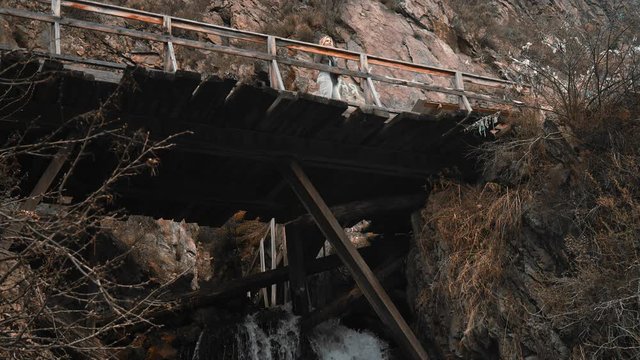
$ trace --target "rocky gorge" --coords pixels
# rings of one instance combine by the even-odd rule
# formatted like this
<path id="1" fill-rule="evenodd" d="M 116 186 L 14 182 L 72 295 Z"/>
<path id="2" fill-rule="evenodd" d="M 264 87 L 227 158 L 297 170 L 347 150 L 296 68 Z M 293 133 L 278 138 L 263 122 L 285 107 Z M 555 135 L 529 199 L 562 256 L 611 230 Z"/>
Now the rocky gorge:
<path id="1" fill-rule="evenodd" d="M 426 202 L 408 221 L 412 226 L 409 254 L 384 282 L 432 359 L 630 359 L 640 357 L 640 259 L 640 155 L 637 144 L 640 140 L 637 2 L 569 0 L 556 1 L 330 0 L 289 1 L 285 0 L 111 0 L 115 4 L 179 16 L 242 29 L 315 42 L 323 33 L 334 37 L 337 47 L 409 61 L 529 83 L 534 89 L 525 96 L 530 107 L 512 112 L 509 121 L 512 132 L 469 151 L 477 166 L 472 177 L 452 169 L 424 181 Z M 108 356 L 135 359 L 290 359 L 297 358 L 347 359 L 403 358 L 390 336 L 361 298 L 340 320 L 331 320 L 306 333 L 286 307 L 262 311 L 259 291 L 229 301 L 186 311 L 185 315 L 168 319 L 161 328 L 137 324 L 139 332 L 110 334 L 107 341 L 117 348 L 113 353 L 51 349 L 38 353 L 13 349 L 5 355 L 21 358 L 104 358 Z M 128 285 L 113 290 L 114 294 L 135 296 L 158 289 L 179 294 L 214 288 L 258 268 L 254 255 L 269 227 L 267 219 L 253 218 L 239 209 L 227 222 L 212 226 L 119 213 L 90 219 L 91 229 L 101 229 L 93 261 L 105 265 L 108 280 Z M 75 41 L 65 43 L 64 53 L 162 69 L 162 45 L 74 30 L 68 30 Z M 177 49 L 177 59 L 181 69 L 259 82 L 266 70 L 263 63 L 216 58 L 195 50 Z M 46 51 L 49 41 L 35 22 L 0 18 L 0 43 Z M 410 107 L 419 99 L 456 103 L 445 95 L 380 85 L 380 99 L 388 107 Z M 304 92 L 317 92 L 314 71 L 287 67 L 282 70 L 287 89 Z M 318 294 L 350 290 L 353 285 L 344 271 L 334 270 L 326 278 L 316 275 L 310 280 Z M 13 164 L 3 159 L 3 210 L 12 208 L 20 176 Z M 364 102 L 359 80 L 343 77 L 340 90 L 345 99 Z M 376 240 L 375 229 L 354 229 L 351 241 L 362 246 Z M 46 10 L 48 3 L 2 0 L 0 6 Z M 28 303 L 0 304 L 3 313 L 28 310 Z M 450 86 L 437 76 L 420 75 L 414 79 L 440 86 Z M 52 216 L 75 222 L 75 210 Z M 149 299 L 149 314 L 164 309 Z M 210 43 L 222 43 L 224 39 L 210 35 Z M 2 281 L 19 282 L 22 273 Z M 355 226 L 361 219 L 351 219 L 344 227 Z M 83 332 L 64 336 L 88 337 Z M 36 290 L 34 297 L 46 301 Z M 401 73 L 389 70 L 389 77 Z"/>

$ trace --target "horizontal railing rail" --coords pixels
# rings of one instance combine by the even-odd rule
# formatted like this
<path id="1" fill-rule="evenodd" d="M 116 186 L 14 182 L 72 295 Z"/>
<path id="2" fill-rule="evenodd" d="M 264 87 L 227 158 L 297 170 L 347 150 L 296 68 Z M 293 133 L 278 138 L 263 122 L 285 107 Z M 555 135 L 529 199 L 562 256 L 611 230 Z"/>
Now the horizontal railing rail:
<path id="1" fill-rule="evenodd" d="M 379 106 L 383 106 L 372 81 L 458 96 L 461 109 L 472 110 L 468 99 L 511 105 L 521 105 L 521 102 L 465 90 L 465 83 L 472 83 L 483 87 L 502 88 L 516 87 L 521 85 L 510 81 L 454 70 L 393 59 L 337 48 L 327 47 L 316 44 L 253 32 L 140 10 L 86 0 L 51 0 L 51 14 L 11 8 L 0 8 L 0 14 L 46 22 L 51 24 L 51 40 L 50 53 L 61 55 L 61 26 L 66 26 L 164 43 L 164 71 L 176 71 L 179 65 L 176 60 L 174 45 L 265 61 L 269 63 L 271 86 L 281 90 L 285 90 L 279 68 L 279 64 L 328 72 L 363 79 L 362 85 L 367 102 Z M 139 30 L 92 21 L 63 16 L 62 12 L 64 8 L 80 10 L 92 13 L 117 17 L 160 26 L 161 32 L 151 29 Z M 451 87 L 437 86 L 414 80 L 397 78 L 373 71 L 372 65 L 392 70 L 400 70 L 418 74 L 451 78 Z M 357 70 L 340 67 L 334 67 L 279 54 L 278 48 L 287 49 L 286 53 L 301 52 L 313 55 L 326 55 L 357 63 Z M 228 40 L 218 44 L 212 42 L 188 39 L 174 34 L 176 29 L 217 36 Z M 231 45 L 231 40 L 247 42 L 263 46 L 262 50 L 253 50 Z"/>

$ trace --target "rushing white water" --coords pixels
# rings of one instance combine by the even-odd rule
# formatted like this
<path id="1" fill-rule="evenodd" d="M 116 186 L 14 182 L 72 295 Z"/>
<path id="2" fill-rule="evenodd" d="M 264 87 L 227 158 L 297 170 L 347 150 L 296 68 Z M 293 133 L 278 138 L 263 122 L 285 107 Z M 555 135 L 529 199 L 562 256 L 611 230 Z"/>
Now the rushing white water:
<path id="1" fill-rule="evenodd" d="M 341 325 L 337 319 L 333 319 L 318 325 L 314 330 L 309 340 L 314 351 L 320 360 L 379 360 L 388 359 L 388 344 L 378 338 L 373 334 L 367 331 L 357 331 Z"/>
<path id="2" fill-rule="evenodd" d="M 300 338 L 298 322 L 298 317 L 292 315 L 290 311 L 285 311 L 283 317 L 279 319 L 265 330 L 258 323 L 256 319 L 256 314 L 246 316 L 244 323 L 239 328 L 239 333 L 237 339 L 238 348 L 242 349 L 240 354 L 240 359 L 247 360 L 292 360 L 297 359 L 299 348 Z"/>
<path id="3" fill-rule="evenodd" d="M 249 360 L 294 360 L 300 357 L 301 346 L 299 318 L 293 315 L 287 307 L 283 309 L 275 309 L 246 316 L 243 322 L 238 325 L 236 336 L 236 355 L 238 359 Z M 368 331 L 357 331 L 344 326 L 336 319 L 332 319 L 319 325 L 307 336 L 312 349 L 305 350 L 315 352 L 319 360 L 386 360 L 390 358 L 388 351 L 388 344 Z M 196 350 L 198 350 L 202 339 L 198 339 Z M 196 354 L 192 360 L 199 360 Z"/>

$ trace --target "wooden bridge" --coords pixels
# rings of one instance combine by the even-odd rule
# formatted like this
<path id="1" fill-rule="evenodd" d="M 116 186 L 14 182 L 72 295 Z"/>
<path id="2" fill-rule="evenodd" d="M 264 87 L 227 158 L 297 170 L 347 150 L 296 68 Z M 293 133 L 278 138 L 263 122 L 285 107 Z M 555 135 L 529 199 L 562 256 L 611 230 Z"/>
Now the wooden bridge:
<path id="1" fill-rule="evenodd" d="M 1 136 L 33 124 L 36 118 L 41 129 L 53 129 L 74 116 L 95 109 L 117 90 L 119 94 L 114 115 L 131 126 L 143 127 L 159 138 L 188 130 L 192 135 L 177 139 L 177 148 L 163 156 L 159 177 L 138 177 L 117 189 L 120 197 L 115 201 L 132 212 L 166 218 L 185 218 L 202 223 L 213 223 L 241 207 L 257 214 L 292 219 L 309 212 L 323 236 L 288 229 L 289 274 L 296 311 L 305 313 L 305 268 L 327 238 L 371 305 L 411 359 L 427 359 L 426 353 L 362 257 L 348 239 L 340 223 L 327 204 L 342 204 L 376 198 L 402 200 L 397 209 L 408 222 L 408 213 L 421 203 L 411 196 L 422 193 L 426 178 L 454 165 L 464 172 L 474 166 L 464 155 L 469 147 L 487 140 L 473 131 L 465 131 L 494 111 L 485 105 L 489 102 L 506 111 L 520 102 L 464 89 L 469 84 L 494 91 L 519 86 L 508 81 L 392 59 L 132 9 L 82 0 L 52 0 L 51 14 L 0 7 L 0 15 L 42 21 L 50 24 L 51 40 L 49 52 L 21 52 L 4 45 L 0 68 L 4 78 L 34 77 L 42 80 L 20 103 L 1 103 Z M 164 48 L 164 69 L 148 69 L 100 59 L 87 59 L 62 53 L 65 29 L 69 27 L 162 43 Z M 192 48 L 210 52 L 212 56 L 229 55 L 267 62 L 268 84 L 242 82 L 180 70 L 175 47 Z M 339 101 L 285 89 L 280 70 L 282 64 L 359 78 L 367 103 L 362 104 Z M 457 97 L 457 104 L 437 104 L 422 100 L 409 110 L 384 106 L 375 88 L 386 84 L 441 93 Z M 32 200 L 40 197 L 55 179 L 69 152 L 60 152 L 38 179 L 33 179 Z M 389 76 L 390 70 L 450 79 L 451 87 L 436 86 L 419 81 Z M 355 63 L 357 68 L 332 67 L 299 59 L 302 53 L 336 56 L 346 64 Z M 87 163 L 78 183 L 69 183 L 69 193 L 82 192 L 94 178 L 95 163 Z M 144 31 L 103 22 L 110 16 L 148 25 Z M 218 35 L 220 43 L 195 39 L 202 35 Z M 35 208 L 36 200 L 22 206 Z M 83 14 L 99 15 L 87 20 Z M 285 191 L 288 184 L 294 192 Z"/>

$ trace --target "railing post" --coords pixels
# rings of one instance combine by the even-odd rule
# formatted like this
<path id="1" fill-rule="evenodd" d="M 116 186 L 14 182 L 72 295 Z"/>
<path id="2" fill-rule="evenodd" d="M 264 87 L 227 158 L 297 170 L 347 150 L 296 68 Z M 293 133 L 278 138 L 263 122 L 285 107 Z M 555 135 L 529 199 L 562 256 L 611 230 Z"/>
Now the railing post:
<path id="1" fill-rule="evenodd" d="M 51 24 L 51 31 L 50 52 L 56 54 L 61 54 L 61 39 L 60 24 L 57 20 Z M 61 0 L 51 0 L 52 12 L 52 16 L 60 17 L 61 13 Z"/>
<path id="2" fill-rule="evenodd" d="M 177 63 L 173 43 L 174 42 L 168 41 L 164 43 L 164 70 L 167 72 L 177 72 Z M 172 36 L 172 21 L 170 16 L 165 15 L 163 18 L 163 28 L 165 35 Z"/>
<path id="3" fill-rule="evenodd" d="M 266 272 L 265 251 L 264 242 L 265 238 L 262 238 L 260 242 L 260 264 L 261 272 Z M 269 300 L 267 288 L 265 287 L 266 288 L 262 288 L 262 295 L 264 302 L 265 308 L 269 308 Z"/>
<path id="4" fill-rule="evenodd" d="M 275 218 L 271 218 L 270 225 L 271 249 L 271 269 L 275 271 L 277 264 L 277 258 L 276 235 L 276 229 Z M 277 300 L 277 285 L 274 283 L 271 288 L 271 306 L 276 306 Z"/>
<path id="5" fill-rule="evenodd" d="M 285 90 L 278 64 L 275 58 L 271 60 L 269 68 L 270 84 L 272 88 L 280 90 Z M 274 57 L 277 55 L 277 51 L 275 37 L 271 36 L 268 36 L 267 41 L 267 50 L 269 55 L 273 55 Z"/>
<path id="6" fill-rule="evenodd" d="M 281 241 L 282 252 L 283 264 L 285 267 L 288 266 L 287 242 L 286 233 L 286 228 L 284 225 L 280 225 L 280 227 L 282 235 L 282 243 Z M 285 305 L 288 301 L 289 297 L 289 283 L 290 282 L 286 281 L 283 284 L 283 302 Z"/>
<path id="7" fill-rule="evenodd" d="M 371 77 L 364 78 L 365 82 L 363 88 L 364 90 L 365 100 L 367 104 L 374 104 L 377 106 L 382 106 L 379 97 L 372 81 Z M 368 74 L 370 71 L 369 69 L 367 55 L 363 53 L 360 54 L 360 59 L 359 63 L 360 71 Z"/>
<path id="8" fill-rule="evenodd" d="M 463 80 L 462 73 L 458 71 L 456 71 L 454 81 L 455 89 L 463 92 L 459 97 L 459 103 L 460 109 L 465 110 L 470 113 L 472 110 L 472 108 L 469 102 L 467 97 L 464 93 L 464 84 Z"/>

